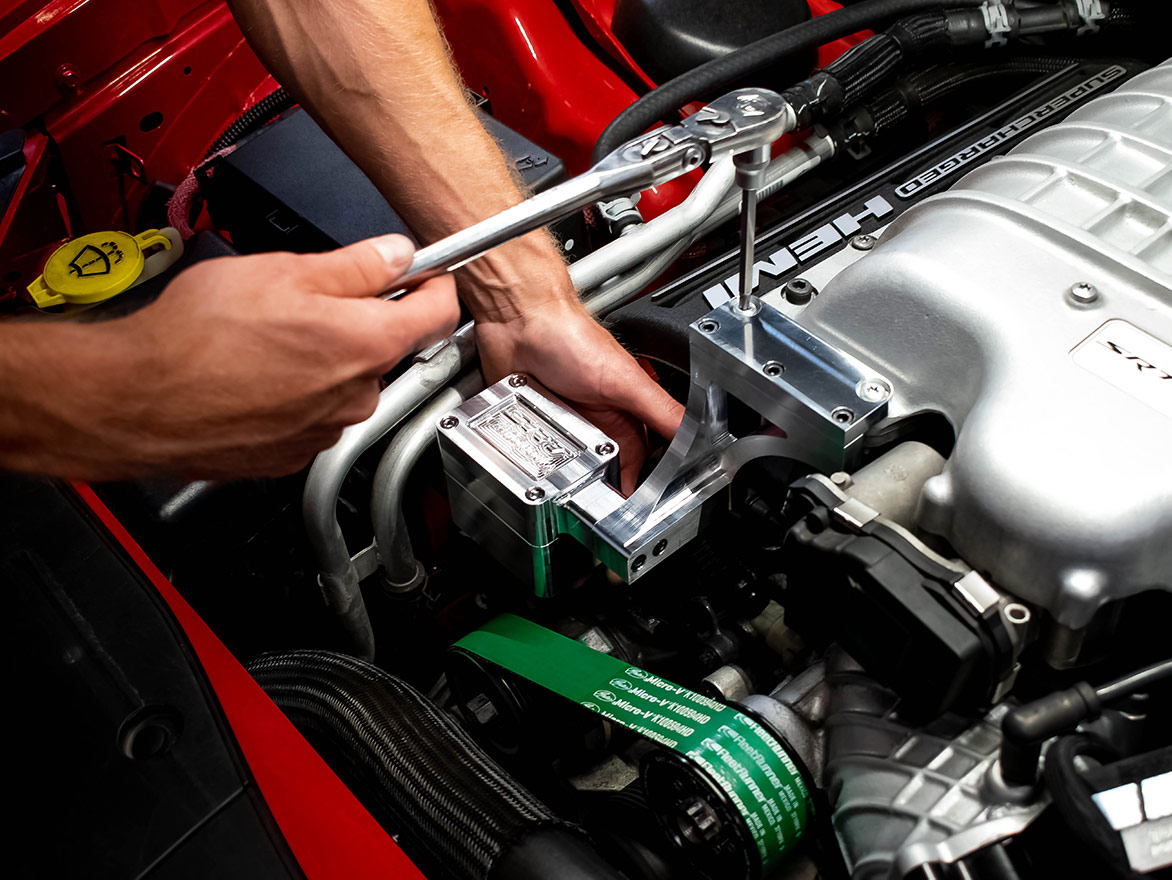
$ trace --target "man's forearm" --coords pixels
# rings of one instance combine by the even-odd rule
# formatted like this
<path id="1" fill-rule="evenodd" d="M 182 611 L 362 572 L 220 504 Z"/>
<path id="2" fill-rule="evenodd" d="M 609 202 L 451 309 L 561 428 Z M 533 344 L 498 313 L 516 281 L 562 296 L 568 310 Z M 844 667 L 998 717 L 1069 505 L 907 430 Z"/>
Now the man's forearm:
<path id="1" fill-rule="evenodd" d="M 0 469 L 75 474 L 77 461 L 85 452 L 74 448 L 74 416 L 88 409 L 95 382 L 119 383 L 124 377 L 117 363 L 125 353 L 112 350 L 102 342 L 104 335 L 97 325 L 86 326 L 66 322 L 42 323 L 0 322 L 0 376 L 5 377 L 0 392 Z"/>
<path id="2" fill-rule="evenodd" d="M 271 70 L 367 174 L 426 244 L 513 205 L 523 197 L 495 141 L 482 127 L 451 64 L 427 0 L 230 0 L 231 6 L 251 44 Z M 464 270 L 472 283 L 462 285 L 466 301 L 478 321 L 508 321 L 539 305 L 574 297 L 555 246 L 546 233 L 535 233 L 503 247 Z"/>

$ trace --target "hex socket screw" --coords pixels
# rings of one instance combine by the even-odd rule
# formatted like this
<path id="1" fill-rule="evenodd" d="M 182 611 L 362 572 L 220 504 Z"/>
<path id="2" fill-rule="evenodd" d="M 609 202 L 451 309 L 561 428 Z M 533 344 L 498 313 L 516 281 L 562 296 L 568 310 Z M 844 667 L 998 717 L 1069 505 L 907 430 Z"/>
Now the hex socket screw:
<path id="1" fill-rule="evenodd" d="M 596 445 L 595 450 L 596 454 L 602 456 L 606 456 L 614 453 L 615 447 L 613 443 L 607 442 Z"/>
<path id="2" fill-rule="evenodd" d="M 786 300 L 793 305 L 807 305 L 817 292 L 813 285 L 807 280 L 803 278 L 794 278 L 785 283 L 783 290 Z"/>
<path id="3" fill-rule="evenodd" d="M 442 429 L 450 429 L 454 428 L 459 424 L 459 420 L 454 416 L 447 416 L 442 418 L 439 424 Z"/>
<path id="4" fill-rule="evenodd" d="M 512 387 L 522 387 L 528 385 L 528 380 L 526 376 L 517 374 L 509 377 L 508 384 Z"/>
<path id="5" fill-rule="evenodd" d="M 531 487 L 525 491 L 525 499 L 532 501 L 538 501 L 545 497 L 545 491 L 539 487 Z"/>

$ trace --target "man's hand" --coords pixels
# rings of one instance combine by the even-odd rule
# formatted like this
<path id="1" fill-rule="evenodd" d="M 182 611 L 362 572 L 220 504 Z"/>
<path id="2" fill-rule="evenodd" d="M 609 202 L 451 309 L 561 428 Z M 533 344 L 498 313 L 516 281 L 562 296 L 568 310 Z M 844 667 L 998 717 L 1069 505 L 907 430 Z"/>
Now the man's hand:
<path id="1" fill-rule="evenodd" d="M 673 436 L 683 415 L 683 408 L 649 377 L 629 353 L 576 302 L 561 299 L 529 311 L 505 323 L 478 323 L 475 331 L 486 381 L 493 382 L 512 372 L 527 372 L 619 443 L 623 491 L 629 494 L 634 488 L 646 455 L 645 425 L 667 439 Z"/>
<path id="2" fill-rule="evenodd" d="M 451 277 L 436 278 L 396 302 L 377 299 L 409 266 L 414 249 L 404 236 L 386 236 L 320 255 L 270 254 L 212 260 L 193 267 L 174 279 L 157 301 L 129 317 L 99 324 L 13 324 L 0 328 L 1 366 L 8 377 L 21 376 L 21 364 L 37 364 L 18 395 L 0 400 L 0 466 L 92 480 L 114 479 L 160 472 L 206 477 L 273 475 L 298 471 L 316 452 L 335 443 L 344 427 L 369 417 L 377 404 L 380 376 L 406 355 L 451 333 L 460 313 Z"/>

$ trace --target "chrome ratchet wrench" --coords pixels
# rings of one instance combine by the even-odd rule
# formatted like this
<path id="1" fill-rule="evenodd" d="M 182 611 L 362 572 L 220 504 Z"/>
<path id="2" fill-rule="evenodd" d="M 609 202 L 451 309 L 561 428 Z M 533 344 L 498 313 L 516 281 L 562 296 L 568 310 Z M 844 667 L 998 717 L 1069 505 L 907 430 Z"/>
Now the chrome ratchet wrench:
<path id="1" fill-rule="evenodd" d="M 410 270 L 384 298 L 394 298 L 426 279 L 458 269 L 496 247 L 579 210 L 593 202 L 631 194 L 668 181 L 725 155 L 745 156 L 746 183 L 738 169 L 738 181 L 747 194 L 752 190 L 752 205 L 755 209 L 754 167 L 767 165 L 769 144 L 796 127 L 794 109 L 778 94 L 769 90 L 739 89 L 720 97 L 677 125 L 666 126 L 627 142 L 593 166 L 590 170 L 416 252 Z M 746 238 L 749 253 L 747 262 L 751 281 L 752 235 Z"/>

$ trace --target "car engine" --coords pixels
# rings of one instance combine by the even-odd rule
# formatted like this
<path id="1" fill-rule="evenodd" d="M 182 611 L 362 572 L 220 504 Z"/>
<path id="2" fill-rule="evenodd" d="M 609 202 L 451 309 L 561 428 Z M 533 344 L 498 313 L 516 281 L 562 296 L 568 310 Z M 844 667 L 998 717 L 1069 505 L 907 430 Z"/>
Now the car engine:
<path id="1" fill-rule="evenodd" d="M 631 496 L 618 491 L 619 444 L 527 375 L 486 383 L 478 368 L 472 324 L 388 374 L 377 411 L 297 475 L 272 481 L 110 484 L 97 493 L 342 779 L 428 877 L 520 878 L 961 880 L 1157 876 L 1172 867 L 1172 663 L 1162 642 L 1172 608 L 1172 464 L 1164 457 L 1172 413 L 1172 73 L 1158 3 L 1018 2 L 876 18 L 871 35 L 818 70 L 805 55 L 674 106 L 602 138 L 589 166 L 512 130 L 502 98 L 483 103 L 486 121 L 547 209 L 528 228 L 552 223 L 584 302 L 687 409 L 679 434 L 660 444 Z M 213 227 L 188 238 L 188 261 L 239 251 L 321 249 L 398 221 L 322 131 L 286 99 L 193 172 Z M 613 28 L 645 69 L 665 78 L 689 16 L 662 3 L 618 2 Z M 574 203 L 556 201 L 579 181 L 566 170 L 623 179 Z M 697 181 L 675 204 L 653 204 L 674 150 L 672 177 Z M 290 172 L 303 154 L 331 170 L 320 194 Z M 474 90 L 478 62 L 453 25 L 452 48 Z M 445 268 L 460 256 L 440 243 L 418 252 Z"/>

